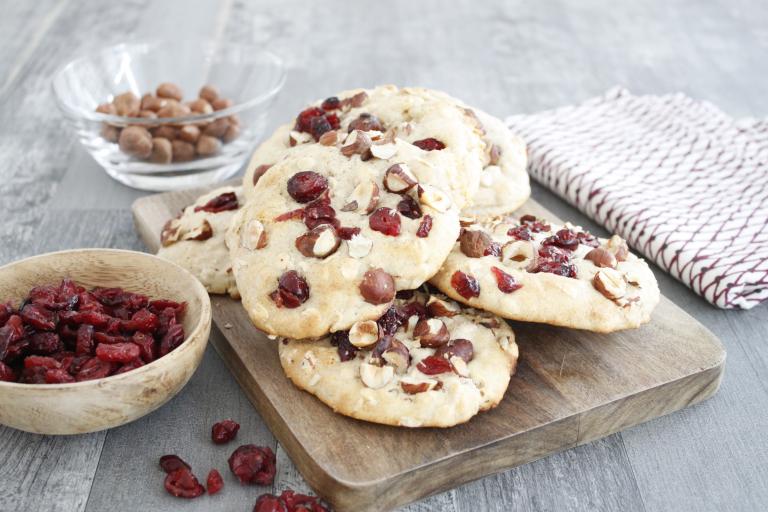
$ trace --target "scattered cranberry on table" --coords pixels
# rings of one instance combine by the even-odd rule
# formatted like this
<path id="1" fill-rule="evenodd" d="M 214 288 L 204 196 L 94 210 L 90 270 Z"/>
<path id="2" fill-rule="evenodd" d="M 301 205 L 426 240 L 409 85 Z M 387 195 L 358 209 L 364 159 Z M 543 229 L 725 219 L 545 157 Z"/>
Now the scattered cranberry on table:
<path id="1" fill-rule="evenodd" d="M 0 380 L 32 384 L 70 383 L 107 377 L 133 370 L 169 353 L 181 345 L 185 337 L 181 321 L 186 309 L 186 304 L 164 299 L 152 300 L 147 296 L 117 288 L 95 288 L 89 291 L 68 278 L 59 284 L 37 286 L 30 290 L 27 297 L 16 307 L 10 302 L 0 305 Z"/>
<path id="2" fill-rule="evenodd" d="M 216 444 L 224 444 L 229 442 L 235 438 L 240 427 L 238 423 L 230 419 L 226 419 L 213 425 L 212 430 L 212 441 Z"/>
<path id="3" fill-rule="evenodd" d="M 290 489 L 286 489 L 278 496 L 271 494 L 263 494 L 258 498 L 254 507 L 253 512 L 329 512 L 331 509 L 322 503 L 318 497 L 299 494 Z"/>
<path id="4" fill-rule="evenodd" d="M 228 463 L 231 471 L 237 477 L 241 484 L 271 485 L 274 480 L 276 472 L 276 456 L 270 447 L 261 447 L 251 444 L 239 446 L 228 459 Z"/>

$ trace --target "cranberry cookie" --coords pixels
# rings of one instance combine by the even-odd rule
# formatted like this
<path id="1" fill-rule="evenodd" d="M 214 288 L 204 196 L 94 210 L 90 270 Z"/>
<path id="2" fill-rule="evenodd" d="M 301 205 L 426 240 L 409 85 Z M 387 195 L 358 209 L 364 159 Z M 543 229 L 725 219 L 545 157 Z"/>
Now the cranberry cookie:
<path id="1" fill-rule="evenodd" d="M 301 112 L 294 122 L 282 126 L 255 151 L 244 178 L 244 192 L 249 200 L 260 177 L 271 165 L 290 154 L 292 147 L 312 144 L 346 146 L 348 134 L 358 130 L 365 133 L 365 138 L 357 146 L 367 145 L 362 156 L 390 159 L 396 150 L 400 159 L 420 159 L 424 164 L 421 178 L 426 182 L 445 186 L 460 209 L 470 202 L 480 186 L 481 174 L 489 156 L 482 132 L 475 117 L 450 97 L 442 93 L 421 88 L 399 88 L 389 85 L 369 90 L 352 90 L 314 104 Z M 432 176 L 425 175 L 428 169 Z"/>
<path id="2" fill-rule="evenodd" d="M 216 189 L 199 197 L 193 204 L 187 207 L 176 217 L 166 222 L 161 234 L 161 247 L 157 255 L 178 264 L 196 276 L 210 293 L 222 294 L 227 293 L 235 299 L 239 296 L 231 266 L 229 252 L 225 245 L 225 234 L 232 219 L 242 202 L 241 188 L 228 186 Z"/>
<path id="3" fill-rule="evenodd" d="M 404 160 L 397 147 L 388 160 L 374 155 L 367 159 L 356 151 L 366 151 L 358 143 L 368 137 L 363 131 L 353 131 L 345 146 L 314 144 L 294 148 L 288 156 L 277 163 L 262 177 L 249 202 L 234 218 L 227 236 L 235 277 L 246 309 L 255 325 L 268 333 L 297 339 L 322 336 L 334 331 L 348 329 L 357 321 L 378 318 L 392 303 L 396 291 L 420 286 L 436 272 L 449 253 L 459 232 L 458 209 L 446 191 L 421 181 L 431 171 L 424 159 Z"/>
<path id="4" fill-rule="evenodd" d="M 280 361 L 287 375 L 296 386 L 313 394 L 338 413 L 371 422 L 408 427 L 448 427 L 465 422 L 481 411 L 491 409 L 501 401 L 516 367 L 518 351 L 511 328 L 502 320 L 488 313 L 460 306 L 440 295 L 408 292 L 411 297 L 399 299 L 379 320 L 358 321 L 352 328 L 315 341 L 281 340 L 279 344 Z"/>
<path id="5" fill-rule="evenodd" d="M 650 320 L 650 314 L 660 299 L 659 288 L 647 263 L 629 252 L 625 241 L 617 236 L 607 239 L 599 239 L 575 226 L 557 226 L 526 214 L 517 223 L 510 219 L 498 219 L 465 226 L 451 253 L 439 271 L 430 282 L 450 297 L 469 305 L 490 311 L 505 318 L 605 332 L 637 327 Z"/>

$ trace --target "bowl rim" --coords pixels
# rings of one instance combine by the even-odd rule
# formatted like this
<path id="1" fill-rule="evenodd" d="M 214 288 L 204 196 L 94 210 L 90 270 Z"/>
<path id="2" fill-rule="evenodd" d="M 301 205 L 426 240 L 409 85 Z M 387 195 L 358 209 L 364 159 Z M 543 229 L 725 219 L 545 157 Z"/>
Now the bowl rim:
<path id="1" fill-rule="evenodd" d="M 200 336 L 206 325 L 211 326 L 212 310 L 209 294 L 200 281 L 184 268 L 172 262 L 151 254 L 139 251 L 121 249 L 99 248 L 80 248 L 45 253 L 13 261 L 0 266 L 0 272 L 20 263 L 59 256 L 65 254 L 73 254 L 90 252 L 115 253 L 133 257 L 153 259 L 181 271 L 189 278 L 202 302 L 201 315 L 191 332 L 185 334 L 184 341 L 174 350 L 164 356 L 157 358 L 152 362 L 130 371 L 121 374 L 83 381 L 70 383 L 42 384 L 36 384 L 0 381 L 0 389 L 36 389 L 45 390 L 68 389 L 76 389 L 80 387 L 98 386 L 107 381 L 111 383 L 132 378 L 159 366 L 158 361 L 171 362 L 173 358 L 178 358 L 181 353 L 191 350 L 192 344 L 186 342 L 195 337 Z M 208 342 L 208 337 L 204 341 L 205 346 Z"/>
<path id="2" fill-rule="evenodd" d="M 180 45 L 186 46 L 194 44 L 204 48 L 209 48 L 218 46 L 237 47 L 250 50 L 254 53 L 259 53 L 266 57 L 275 67 L 278 73 L 277 81 L 272 88 L 250 99 L 227 108 L 207 114 L 201 114 L 162 118 L 154 118 L 132 117 L 106 114 L 73 106 L 64 99 L 57 84 L 62 75 L 69 69 L 77 64 L 100 55 L 140 47 L 149 47 L 172 42 L 167 39 L 157 38 L 153 39 L 129 41 L 105 47 L 99 50 L 81 54 L 62 65 L 55 71 L 51 80 L 51 84 L 58 106 L 64 113 L 91 121 L 104 122 L 120 126 L 129 124 L 134 125 L 186 124 L 204 121 L 208 121 L 237 114 L 255 106 L 273 99 L 282 89 L 286 81 L 287 74 L 284 60 L 272 51 L 266 49 L 261 46 L 225 40 L 220 41 L 209 39 L 183 41 L 173 41 L 174 45 Z"/>

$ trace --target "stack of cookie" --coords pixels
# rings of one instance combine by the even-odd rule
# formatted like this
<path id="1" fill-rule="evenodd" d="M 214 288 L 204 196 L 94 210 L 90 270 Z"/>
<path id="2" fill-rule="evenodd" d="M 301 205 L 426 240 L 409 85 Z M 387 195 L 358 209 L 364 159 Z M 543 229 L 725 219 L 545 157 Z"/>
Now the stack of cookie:
<path id="1" fill-rule="evenodd" d="M 409 427 L 450 426 L 467 421 L 480 411 L 494 407 L 504 396 L 519 355 L 512 331 L 504 319 L 538 322 L 603 332 L 636 327 L 648 320 L 660 294 L 648 264 L 631 254 L 621 238 L 599 239 L 573 225 L 558 226 L 529 215 L 516 218 L 512 214 L 530 195 L 524 143 L 509 132 L 501 121 L 442 93 L 425 89 L 384 87 L 345 92 L 311 106 L 278 130 L 256 150 L 241 187 L 225 187 L 204 195 L 164 226 L 159 254 L 191 270 L 211 292 L 238 296 L 255 326 L 278 339 L 280 360 L 289 379 L 340 413 L 368 421 Z"/>

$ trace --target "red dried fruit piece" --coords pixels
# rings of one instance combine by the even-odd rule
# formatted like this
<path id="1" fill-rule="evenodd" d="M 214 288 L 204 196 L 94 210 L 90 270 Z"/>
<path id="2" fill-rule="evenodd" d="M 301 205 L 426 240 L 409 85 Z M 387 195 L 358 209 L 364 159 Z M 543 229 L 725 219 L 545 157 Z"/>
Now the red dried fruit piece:
<path id="1" fill-rule="evenodd" d="M 427 375 L 436 375 L 453 371 L 452 366 L 448 360 L 442 357 L 438 357 L 433 355 L 425 358 L 417 364 L 417 369 L 421 372 Z"/>
<path id="2" fill-rule="evenodd" d="M 174 324 L 169 326 L 166 332 L 161 339 L 159 347 L 159 354 L 161 358 L 174 350 L 183 343 L 185 335 L 182 324 Z"/>
<path id="3" fill-rule="evenodd" d="M 339 222 L 336 218 L 336 212 L 330 205 L 321 203 L 315 204 L 314 203 L 304 208 L 304 222 L 308 229 L 312 229 L 323 224 L 329 224 L 335 227 L 339 227 Z"/>
<path id="4" fill-rule="evenodd" d="M 102 332 L 96 331 L 98 332 L 94 332 L 93 337 L 97 344 L 106 344 L 110 345 L 121 344 L 126 343 L 130 341 L 127 337 L 119 335 L 112 335 Z"/>
<path id="5" fill-rule="evenodd" d="M 432 228 L 432 217 L 429 215 L 425 215 L 419 225 L 416 232 L 416 237 L 427 238 Z"/>
<path id="6" fill-rule="evenodd" d="M 296 271 L 291 270 L 282 274 L 278 281 L 278 288 L 269 295 L 278 307 L 295 308 L 299 306 L 309 298 L 310 292 L 310 288 L 305 279 L 299 275 Z"/>
<path id="7" fill-rule="evenodd" d="M 427 309 L 425 305 L 417 301 L 413 301 L 397 308 L 398 315 L 403 323 L 409 319 L 410 317 L 415 315 L 422 319 L 426 318 L 428 315 Z"/>
<path id="8" fill-rule="evenodd" d="M 279 215 L 274 218 L 274 221 L 281 222 L 291 220 L 298 220 L 303 219 L 304 215 L 304 211 L 303 207 L 298 209 L 292 210 Z"/>
<path id="9" fill-rule="evenodd" d="M 173 496 L 190 499 L 198 497 L 204 493 L 205 489 L 199 482 L 189 469 L 185 468 L 180 468 L 168 474 L 165 479 L 164 486 L 167 492 Z"/>
<path id="10" fill-rule="evenodd" d="M 339 98 L 335 96 L 326 98 L 322 103 L 321 108 L 325 111 L 333 110 L 341 108 L 341 102 Z"/>
<path id="11" fill-rule="evenodd" d="M 451 278 L 451 285 L 460 295 L 466 299 L 469 299 L 473 297 L 478 297 L 480 293 L 480 286 L 477 280 L 472 276 L 460 271 L 455 271 Z"/>
<path id="12" fill-rule="evenodd" d="M 28 351 L 29 343 L 28 339 L 24 338 L 21 338 L 8 344 L 8 346 L 6 350 L 6 354 L 3 360 L 7 363 L 10 363 L 26 355 Z"/>
<path id="13" fill-rule="evenodd" d="M 135 332 L 130 341 L 139 347 L 141 359 L 146 363 L 149 363 L 155 360 L 157 356 L 157 349 L 155 339 L 150 335 L 143 332 Z"/>
<path id="14" fill-rule="evenodd" d="M 399 214 L 390 208 L 386 207 L 382 207 L 375 210 L 369 217 L 369 227 L 373 230 L 378 231 L 388 236 L 397 236 L 400 232 L 401 222 Z"/>
<path id="15" fill-rule="evenodd" d="M 517 240 L 521 240 L 528 241 L 532 239 L 531 233 L 527 226 L 522 225 L 508 230 L 507 235 Z"/>
<path id="16" fill-rule="evenodd" d="M 276 472 L 276 458 L 274 453 L 270 447 L 261 447 L 251 444 L 239 446 L 228 459 L 229 466 L 233 474 L 237 477 L 241 484 L 272 485 Z"/>
<path id="17" fill-rule="evenodd" d="M 41 367 L 49 369 L 57 369 L 61 368 L 60 362 L 55 359 L 51 357 L 43 356 L 36 356 L 32 355 L 28 356 L 24 359 L 24 367 L 27 368 Z"/>
<path id="18" fill-rule="evenodd" d="M 80 371 L 87 361 L 91 359 L 91 355 L 84 355 L 82 356 L 77 356 L 72 359 L 68 367 L 66 367 L 70 374 L 74 376 Z M 64 369 L 64 365 L 62 361 L 62 366 Z"/>
<path id="19" fill-rule="evenodd" d="M 253 512 L 289 512 L 282 500 L 276 496 L 271 494 L 263 494 L 258 497 L 254 507 Z"/>
<path id="20" fill-rule="evenodd" d="M 446 147 L 444 143 L 434 138 L 426 138 L 420 140 L 414 141 L 412 144 L 416 146 L 425 151 L 441 150 Z"/>
<path id="21" fill-rule="evenodd" d="M 215 423 L 212 428 L 212 441 L 216 444 L 226 444 L 235 438 L 241 426 L 236 422 L 230 419 L 227 419 L 220 422 Z"/>
<path id="22" fill-rule="evenodd" d="M 338 129 L 340 126 L 340 121 L 338 117 L 335 113 L 331 113 L 324 116 L 334 130 Z"/>
<path id="23" fill-rule="evenodd" d="M 416 219 L 422 217 L 422 211 L 420 206 L 416 200 L 412 197 L 407 195 L 397 204 L 397 211 L 402 215 L 408 218 L 412 219 Z"/>
<path id="24" fill-rule="evenodd" d="M 83 324 L 78 327 L 76 337 L 75 351 L 77 355 L 92 355 L 94 348 L 94 341 L 93 337 L 94 333 L 94 327 L 87 324 Z"/>
<path id="25" fill-rule="evenodd" d="M 279 498 L 286 506 L 289 512 L 327 512 L 330 510 L 323 505 L 322 505 L 318 497 L 300 494 L 290 489 L 286 489 L 281 494 Z"/>
<path id="26" fill-rule="evenodd" d="M 331 338 L 330 341 L 331 345 L 336 346 L 339 357 L 342 362 L 345 362 L 354 359 L 359 349 L 350 343 L 347 331 L 338 331 L 331 334 Z"/>
<path id="27" fill-rule="evenodd" d="M 577 232 L 576 236 L 580 244 L 583 244 L 592 247 L 599 247 L 600 244 L 598 238 L 588 232 Z"/>
<path id="28" fill-rule="evenodd" d="M 295 130 L 301 132 L 310 132 L 312 119 L 319 116 L 323 116 L 325 113 L 323 109 L 318 107 L 310 107 L 300 112 L 296 120 Z"/>
<path id="29" fill-rule="evenodd" d="M 553 260 L 541 260 L 537 265 L 532 272 L 535 273 L 544 272 L 571 278 L 577 278 L 577 273 L 576 268 L 573 264 L 560 262 Z"/>
<path id="30" fill-rule="evenodd" d="M 98 344 L 95 351 L 96 357 L 104 361 L 127 363 L 132 361 L 140 357 L 140 350 L 138 346 L 132 343 L 118 343 L 113 345 L 107 344 Z"/>
<path id="31" fill-rule="evenodd" d="M 19 378 L 19 382 L 29 384 L 45 384 L 45 373 L 49 370 L 44 367 L 33 367 L 31 368 L 26 368 L 22 369 Z"/>
<path id="32" fill-rule="evenodd" d="M 183 315 L 186 310 L 186 302 L 182 302 L 180 303 L 175 301 L 164 299 L 159 299 L 157 300 L 153 300 L 149 302 L 148 306 L 151 311 L 156 314 L 169 308 L 173 309 L 176 316 L 179 317 Z"/>
<path id="33" fill-rule="evenodd" d="M 383 336 L 393 336 L 403 322 L 404 318 L 395 306 L 392 306 L 376 321 Z"/>
<path id="34" fill-rule="evenodd" d="M 563 263 L 570 263 L 570 257 L 569 252 L 559 248 L 552 246 L 543 246 L 539 249 L 538 253 L 541 259 L 549 260 L 558 262 Z"/>
<path id="35" fill-rule="evenodd" d="M 333 129 L 331 124 L 328 119 L 324 116 L 319 116 L 312 118 L 310 124 L 310 128 L 309 132 L 313 137 L 317 142 L 323 134 Z"/>
<path id="36" fill-rule="evenodd" d="M 223 488 L 224 484 L 223 479 L 221 475 L 217 469 L 212 469 L 208 474 L 206 481 L 206 486 L 208 494 L 211 495 L 217 494 Z"/>
<path id="37" fill-rule="evenodd" d="M 564 228 L 556 232 L 556 234 L 545 239 L 542 243 L 544 246 L 553 245 L 566 250 L 573 250 L 577 248 L 579 244 L 579 240 L 577 239 L 576 235 L 571 229 Z"/>
<path id="38" fill-rule="evenodd" d="M 16 375 L 12 368 L 7 365 L 4 362 L 0 361 L 0 381 L 11 382 L 15 382 L 17 379 Z"/>
<path id="39" fill-rule="evenodd" d="M 157 316 L 146 308 L 143 308 L 133 313 L 130 320 L 122 322 L 120 325 L 123 330 L 127 331 L 131 331 L 154 332 L 159 326 L 159 320 Z"/>
<path id="40" fill-rule="evenodd" d="M 531 215 L 524 215 L 520 218 L 520 222 L 526 226 L 531 231 L 536 233 L 546 231 L 550 231 L 551 227 L 547 224 L 542 221 L 538 220 L 535 216 Z"/>
<path id="41" fill-rule="evenodd" d="M 500 291 L 504 293 L 511 293 L 521 288 L 523 285 L 517 282 L 514 277 L 494 265 L 491 269 L 496 279 L 497 285 Z"/>
<path id="42" fill-rule="evenodd" d="M 191 466 L 184 461 L 178 456 L 173 454 L 165 455 L 160 457 L 159 464 L 162 470 L 167 473 L 170 473 L 179 469 L 191 469 Z"/>
<path id="43" fill-rule="evenodd" d="M 66 370 L 62 369 L 48 369 L 45 374 L 44 378 L 46 383 L 50 384 L 63 383 L 71 383 L 75 382 L 75 378 L 69 374 Z"/>
<path id="44" fill-rule="evenodd" d="M 14 344 L 21 339 L 24 334 L 24 327 L 21 318 L 17 315 L 10 315 L 4 326 L 0 327 L 0 360 L 5 360 L 9 351 Z"/>
<path id="45" fill-rule="evenodd" d="M 361 229 L 357 227 L 339 227 L 337 230 L 338 237 L 344 240 L 349 240 L 355 235 L 360 235 Z"/>
<path id="46" fill-rule="evenodd" d="M 295 200 L 300 203 L 308 203 L 320 197 L 322 193 L 326 191 L 328 187 L 327 179 L 323 176 L 313 171 L 303 171 L 295 174 L 288 180 L 287 185 L 288 194 Z"/>
<path id="47" fill-rule="evenodd" d="M 5 304 L 0 304 L 0 327 L 4 326 L 7 321 L 13 313 L 13 308 L 10 303 Z"/>
<path id="48" fill-rule="evenodd" d="M 104 313 L 96 311 L 89 311 L 83 312 L 79 311 L 70 316 L 68 314 L 67 319 L 76 324 L 87 324 L 92 325 L 97 328 L 101 328 L 107 326 L 111 320 L 110 316 Z"/>
<path id="49" fill-rule="evenodd" d="M 235 210 L 239 208 L 237 196 L 234 192 L 225 192 L 211 199 L 204 205 L 195 207 L 194 212 L 204 211 L 211 213 L 218 213 L 224 211 Z"/>
<path id="50" fill-rule="evenodd" d="M 36 332 L 29 337 L 30 343 L 29 348 L 33 353 L 45 355 L 52 354 L 64 348 L 58 335 L 52 332 Z"/>
<path id="51" fill-rule="evenodd" d="M 103 378 L 109 375 L 112 371 L 113 367 L 111 363 L 100 359 L 97 357 L 93 357 L 85 362 L 76 373 L 75 377 L 78 382 L 83 381 Z"/>
<path id="52" fill-rule="evenodd" d="M 20 316 L 25 323 L 39 330 L 50 331 L 55 330 L 57 322 L 56 313 L 41 306 L 34 304 L 26 304 L 20 312 Z"/>
<path id="53" fill-rule="evenodd" d="M 136 369 L 144 366 L 144 362 L 138 358 L 136 359 L 124 364 L 117 369 L 113 374 L 114 375 L 125 373 Z"/>

